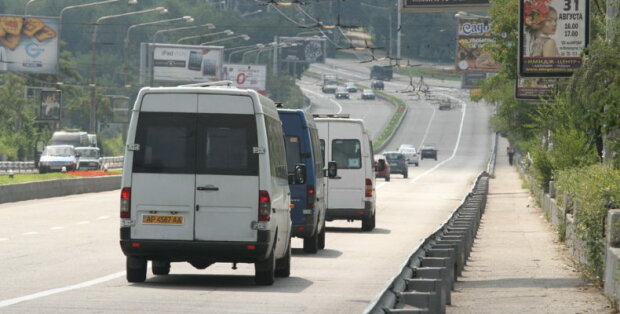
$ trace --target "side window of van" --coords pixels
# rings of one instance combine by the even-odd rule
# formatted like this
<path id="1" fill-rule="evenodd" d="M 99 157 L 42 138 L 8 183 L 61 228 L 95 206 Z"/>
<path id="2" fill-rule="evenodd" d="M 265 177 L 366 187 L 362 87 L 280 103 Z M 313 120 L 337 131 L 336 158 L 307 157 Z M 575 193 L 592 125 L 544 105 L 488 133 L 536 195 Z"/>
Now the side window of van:
<path id="1" fill-rule="evenodd" d="M 253 147 L 257 147 L 256 120 L 254 115 L 244 114 L 208 114 L 199 116 L 197 138 L 198 144 L 197 173 L 202 174 L 243 175 L 258 175 L 258 155 L 253 153 Z"/>
<path id="2" fill-rule="evenodd" d="M 182 113 L 141 112 L 139 118 L 136 133 L 135 143 L 139 145 L 139 150 L 134 152 L 133 172 L 154 173 L 194 173 L 195 169 L 195 158 L 196 154 L 195 145 L 195 131 L 196 118 L 194 114 Z"/>
<path id="3" fill-rule="evenodd" d="M 299 137 L 295 136 L 291 136 L 287 135 L 285 138 L 285 142 L 286 154 L 288 170 L 289 172 L 293 172 L 296 164 L 302 163 L 301 156 L 301 148 L 300 141 Z"/>
<path id="4" fill-rule="evenodd" d="M 320 145 L 321 159 L 323 163 L 324 166 L 325 164 L 325 140 L 321 139 L 320 140 Z"/>
<path id="5" fill-rule="evenodd" d="M 339 169 L 360 169 L 362 165 L 361 164 L 361 146 L 359 140 L 353 139 L 337 139 L 332 141 L 332 160 L 336 161 Z"/>
<path id="6" fill-rule="evenodd" d="M 267 133 L 270 157 L 271 175 L 288 180 L 287 161 L 284 146 L 284 138 L 282 132 L 282 126 L 280 121 L 267 116 L 266 115 L 265 120 L 267 129 Z"/>
<path id="7" fill-rule="evenodd" d="M 318 136 L 318 131 L 315 129 L 310 129 L 311 142 L 313 154 L 313 156 L 315 163 L 314 167 L 315 171 L 317 177 L 323 177 L 323 156 Z"/>

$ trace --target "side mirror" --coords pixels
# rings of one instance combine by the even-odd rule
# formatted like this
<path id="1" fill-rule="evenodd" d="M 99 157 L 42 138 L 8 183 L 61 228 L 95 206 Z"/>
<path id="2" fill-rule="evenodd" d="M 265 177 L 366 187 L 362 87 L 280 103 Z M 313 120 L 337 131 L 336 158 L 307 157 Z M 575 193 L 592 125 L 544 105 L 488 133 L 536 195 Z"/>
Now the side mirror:
<path id="1" fill-rule="evenodd" d="M 378 171 L 384 171 L 386 167 L 385 160 L 381 159 L 378 162 Z"/>
<path id="2" fill-rule="evenodd" d="M 307 177 L 307 168 L 305 164 L 298 164 L 295 166 L 294 175 L 294 183 L 297 184 L 302 184 L 306 183 Z"/>
<path id="3" fill-rule="evenodd" d="M 329 161 L 328 164 L 327 174 L 328 178 L 337 178 L 337 162 L 333 161 Z"/>

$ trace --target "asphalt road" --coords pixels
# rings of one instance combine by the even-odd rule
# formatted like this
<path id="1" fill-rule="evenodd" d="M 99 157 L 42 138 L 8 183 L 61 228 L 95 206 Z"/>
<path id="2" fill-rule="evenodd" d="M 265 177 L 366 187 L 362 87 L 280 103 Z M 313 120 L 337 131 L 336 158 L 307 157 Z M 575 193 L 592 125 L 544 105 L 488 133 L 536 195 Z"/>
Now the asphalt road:
<path id="1" fill-rule="evenodd" d="M 291 277 L 277 280 L 272 287 L 254 286 L 252 264 L 239 264 L 237 270 L 232 270 L 230 264 L 216 264 L 204 270 L 197 270 L 185 263 L 174 263 L 169 276 L 148 276 L 144 284 L 128 284 L 124 277 L 124 258 L 118 244 L 119 233 L 118 224 L 119 191 L 1 204 L 0 237 L 0 275 L 2 282 L 0 293 L 0 312 L 14 313 L 35 312 L 58 313 L 168 313 L 172 312 L 247 313 L 360 313 L 369 305 L 419 242 L 442 224 L 470 190 L 475 178 L 486 166 L 491 146 L 491 133 L 488 127 L 489 105 L 468 103 L 459 89 L 435 88 L 433 94 L 445 93 L 460 104 L 455 110 L 438 112 L 433 102 L 413 99 L 403 94 L 410 109 L 404 122 L 388 148 L 393 148 L 402 143 L 420 144 L 432 140 L 439 148 L 439 160 L 423 160 L 419 167 L 411 167 L 408 180 L 394 174 L 390 183 L 377 179 L 377 228 L 372 232 L 361 232 L 359 222 L 350 223 L 343 221 L 329 222 L 325 249 L 315 255 L 302 253 L 302 240 L 294 239 Z M 390 105 L 374 102 L 348 101 L 338 101 L 344 110 L 355 116 L 361 115 L 371 125 L 384 123 L 390 111 Z M 359 64 L 343 64 L 339 75 L 353 79 L 358 76 Z M 315 111 L 332 110 L 337 106 L 325 97 L 326 101 L 315 104 Z M 407 81 L 397 81 L 385 85 L 389 93 L 406 87 Z"/>

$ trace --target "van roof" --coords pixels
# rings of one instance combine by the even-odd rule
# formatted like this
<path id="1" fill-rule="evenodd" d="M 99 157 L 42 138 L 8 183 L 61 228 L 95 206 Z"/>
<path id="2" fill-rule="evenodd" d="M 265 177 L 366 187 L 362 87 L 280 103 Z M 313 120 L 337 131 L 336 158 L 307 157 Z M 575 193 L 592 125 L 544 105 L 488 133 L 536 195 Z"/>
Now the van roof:
<path id="1" fill-rule="evenodd" d="M 278 113 L 281 114 L 292 115 L 296 115 L 301 117 L 305 117 L 305 119 L 302 119 L 302 124 L 307 127 L 316 128 L 315 124 L 314 119 L 311 114 L 301 109 L 277 109 Z"/>
<path id="2" fill-rule="evenodd" d="M 185 93 L 189 94 L 193 93 L 200 94 L 215 94 L 224 95 L 247 96 L 251 97 L 254 101 L 255 113 L 262 113 L 274 117 L 278 117 L 275 103 L 270 99 L 251 89 L 241 89 L 234 87 L 211 86 L 207 87 L 193 86 L 179 86 L 177 87 L 145 87 L 140 90 L 136 101 L 136 105 L 141 104 L 141 99 L 147 94 Z"/>
<path id="3" fill-rule="evenodd" d="M 366 128 L 363 120 L 359 119 L 341 118 L 316 118 L 314 119 L 317 124 L 320 123 L 336 123 L 345 124 L 358 125 L 362 128 L 363 133 L 370 137 L 370 134 Z"/>

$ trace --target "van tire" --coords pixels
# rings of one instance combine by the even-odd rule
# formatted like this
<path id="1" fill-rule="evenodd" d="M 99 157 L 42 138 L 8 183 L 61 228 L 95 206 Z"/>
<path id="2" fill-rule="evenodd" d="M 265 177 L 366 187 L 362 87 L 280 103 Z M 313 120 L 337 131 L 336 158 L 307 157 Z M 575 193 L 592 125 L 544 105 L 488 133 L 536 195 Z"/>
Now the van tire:
<path id="1" fill-rule="evenodd" d="M 408 171 L 405 171 L 403 174 L 403 178 L 407 179 L 408 177 Z"/>
<path id="2" fill-rule="evenodd" d="M 170 272 L 170 262 L 166 261 L 159 261 L 155 260 L 153 261 L 152 262 L 152 273 L 155 275 L 168 275 Z"/>
<path id="3" fill-rule="evenodd" d="M 289 277 L 290 275 L 291 257 L 292 249 L 291 244 L 291 240 L 289 237 L 288 246 L 285 256 L 281 258 L 276 260 L 275 277 Z"/>
<path id="4" fill-rule="evenodd" d="M 385 179 L 386 182 L 389 182 L 390 180 L 390 176 L 386 176 Z"/>
<path id="5" fill-rule="evenodd" d="M 372 231 L 375 227 L 375 215 L 373 212 L 373 215 L 371 217 L 363 219 L 362 222 L 362 231 Z"/>
<path id="6" fill-rule="evenodd" d="M 325 237 L 326 235 L 325 224 L 323 224 L 321 231 L 319 234 L 318 241 L 319 242 L 318 245 L 319 249 L 324 249 L 325 247 Z"/>
<path id="7" fill-rule="evenodd" d="M 275 280 L 275 276 L 276 260 L 274 255 L 275 251 L 275 240 L 274 242 L 274 247 L 271 252 L 269 256 L 266 260 L 260 261 L 255 263 L 255 283 L 258 285 L 272 285 Z"/>
<path id="8" fill-rule="evenodd" d="M 319 236 L 318 231 L 310 237 L 308 237 L 304 238 L 303 251 L 306 253 L 317 253 L 319 249 Z"/>
<path id="9" fill-rule="evenodd" d="M 126 277 L 128 282 L 143 282 L 146 280 L 147 264 L 146 259 L 142 258 L 128 256 L 126 259 Z"/>

